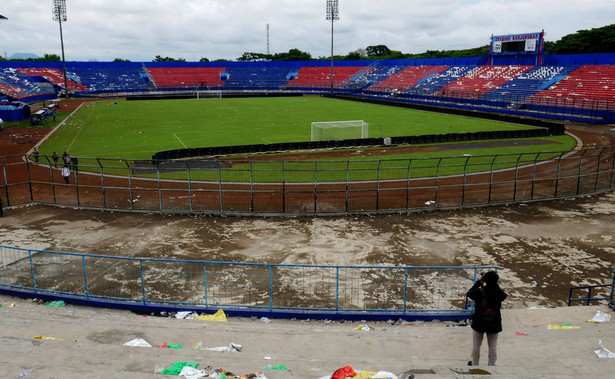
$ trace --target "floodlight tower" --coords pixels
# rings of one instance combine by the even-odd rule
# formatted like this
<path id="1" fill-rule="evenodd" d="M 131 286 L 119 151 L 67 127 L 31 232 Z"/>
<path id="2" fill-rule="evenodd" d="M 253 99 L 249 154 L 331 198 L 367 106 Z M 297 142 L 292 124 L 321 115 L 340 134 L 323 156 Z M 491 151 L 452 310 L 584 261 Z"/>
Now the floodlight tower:
<path id="1" fill-rule="evenodd" d="M 333 92 L 334 86 L 334 56 L 333 58 L 334 52 L 334 21 L 339 20 L 339 7 L 338 0 L 327 0 L 326 4 L 327 8 L 326 19 L 331 21 L 331 69 L 330 82 L 331 92 Z"/>
<path id="2" fill-rule="evenodd" d="M 63 69 L 65 92 L 65 96 L 68 100 L 69 95 L 69 91 L 67 83 L 67 79 L 65 57 L 63 38 L 62 23 L 67 21 L 66 0 L 53 0 L 53 21 L 58 21 L 59 23 L 61 43 Z"/>

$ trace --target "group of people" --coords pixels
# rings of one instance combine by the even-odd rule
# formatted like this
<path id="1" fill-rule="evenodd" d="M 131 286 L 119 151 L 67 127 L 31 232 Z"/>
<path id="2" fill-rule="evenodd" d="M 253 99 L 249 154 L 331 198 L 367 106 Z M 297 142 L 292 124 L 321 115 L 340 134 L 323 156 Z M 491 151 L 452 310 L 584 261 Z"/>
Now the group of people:
<path id="1" fill-rule="evenodd" d="M 62 158 L 63 166 L 61 172 L 66 184 L 70 184 L 70 179 L 71 169 L 77 172 L 78 166 L 78 161 L 77 157 L 73 155 L 69 155 L 65 150 L 61 158 Z M 57 169 L 58 165 L 58 162 L 60 158 L 55 150 L 51 156 L 54 163 L 54 165 Z"/>

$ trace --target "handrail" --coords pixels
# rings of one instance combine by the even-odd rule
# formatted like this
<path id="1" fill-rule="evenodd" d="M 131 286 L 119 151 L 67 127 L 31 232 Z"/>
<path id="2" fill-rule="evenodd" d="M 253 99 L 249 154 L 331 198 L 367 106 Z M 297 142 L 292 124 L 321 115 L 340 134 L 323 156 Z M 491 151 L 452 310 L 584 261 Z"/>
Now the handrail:
<path id="1" fill-rule="evenodd" d="M 598 285 L 582 286 L 571 287 L 570 289 L 568 301 L 568 306 L 571 306 L 571 302 L 586 302 L 588 306 L 593 301 L 606 301 L 610 300 L 610 296 L 604 297 L 591 297 L 592 290 L 595 288 L 602 288 L 604 287 L 611 288 L 614 286 L 611 284 L 606 284 L 602 285 Z M 583 298 L 577 298 L 573 299 L 572 296 L 574 290 L 587 290 L 587 297 Z"/>

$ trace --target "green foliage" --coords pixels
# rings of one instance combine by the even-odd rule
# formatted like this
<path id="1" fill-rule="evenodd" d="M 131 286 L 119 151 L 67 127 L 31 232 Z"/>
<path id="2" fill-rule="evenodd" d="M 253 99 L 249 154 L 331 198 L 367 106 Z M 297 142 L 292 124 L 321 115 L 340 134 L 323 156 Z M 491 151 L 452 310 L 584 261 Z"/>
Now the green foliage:
<path id="1" fill-rule="evenodd" d="M 211 60 L 207 59 L 209 58 L 203 57 L 198 61 L 201 62 L 208 62 Z"/>
<path id="2" fill-rule="evenodd" d="M 116 58 L 112 61 L 115 62 L 130 62 L 132 61 L 128 59 Z"/>
<path id="3" fill-rule="evenodd" d="M 288 50 L 288 53 L 277 53 L 272 56 L 272 61 L 303 61 L 312 60 L 312 57 L 310 53 L 302 51 L 296 48 Z"/>
<path id="4" fill-rule="evenodd" d="M 11 61 L 61 61 L 61 57 L 59 55 L 55 54 L 44 54 L 44 56 L 42 57 L 37 58 L 17 59 L 11 59 Z"/>
<path id="5" fill-rule="evenodd" d="M 157 55 L 153 61 L 154 62 L 186 62 L 186 59 L 182 58 L 177 59 L 170 57 L 163 57 L 159 55 Z"/>
<path id="6" fill-rule="evenodd" d="M 366 53 L 368 57 L 372 58 L 376 58 L 383 59 L 391 54 L 391 50 L 385 45 L 371 45 L 373 46 L 368 46 L 366 49 Z"/>
<path id="7" fill-rule="evenodd" d="M 242 62 L 247 62 L 266 61 L 271 61 L 271 55 L 269 54 L 260 53 L 252 52 L 244 52 L 242 56 L 238 58 L 237 57 L 237 61 Z"/>
<path id="8" fill-rule="evenodd" d="M 546 45 L 546 53 L 551 55 L 556 54 L 574 54 L 597 53 L 610 53 L 615 52 L 615 24 L 587 30 L 580 30 L 575 33 L 564 36 L 555 43 Z"/>

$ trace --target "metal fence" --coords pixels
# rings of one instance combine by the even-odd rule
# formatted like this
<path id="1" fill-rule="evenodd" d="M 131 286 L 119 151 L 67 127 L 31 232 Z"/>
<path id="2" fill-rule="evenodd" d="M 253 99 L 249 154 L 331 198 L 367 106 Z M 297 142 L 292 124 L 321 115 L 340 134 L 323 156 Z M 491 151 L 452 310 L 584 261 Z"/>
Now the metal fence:
<path id="1" fill-rule="evenodd" d="M 29 291 L 33 294 L 56 294 L 59 298 L 66 296 L 88 300 L 104 299 L 134 304 L 178 306 L 184 308 L 222 308 L 262 310 L 267 312 L 286 311 L 325 312 L 384 312 L 393 314 L 442 313 L 469 311 L 470 304 L 464 295 L 483 270 L 494 270 L 496 267 L 411 267 L 319 266 L 178 260 L 141 259 L 37 250 L 0 246 L 0 292 L 6 289 Z"/>
<path id="2" fill-rule="evenodd" d="M 0 157 L 0 196 L 7 205 L 34 203 L 113 210 L 222 215 L 318 215 L 380 213 L 401 213 L 558 199 L 598 193 L 612 190 L 614 186 L 615 160 L 615 146 L 563 152 L 551 152 L 480 156 L 464 156 L 433 158 L 388 160 L 278 161 L 189 160 L 156 162 L 93 158 L 79 158 L 79 165 L 73 168 L 67 185 L 51 158 L 42 154 L 36 163 L 24 156 Z"/>

